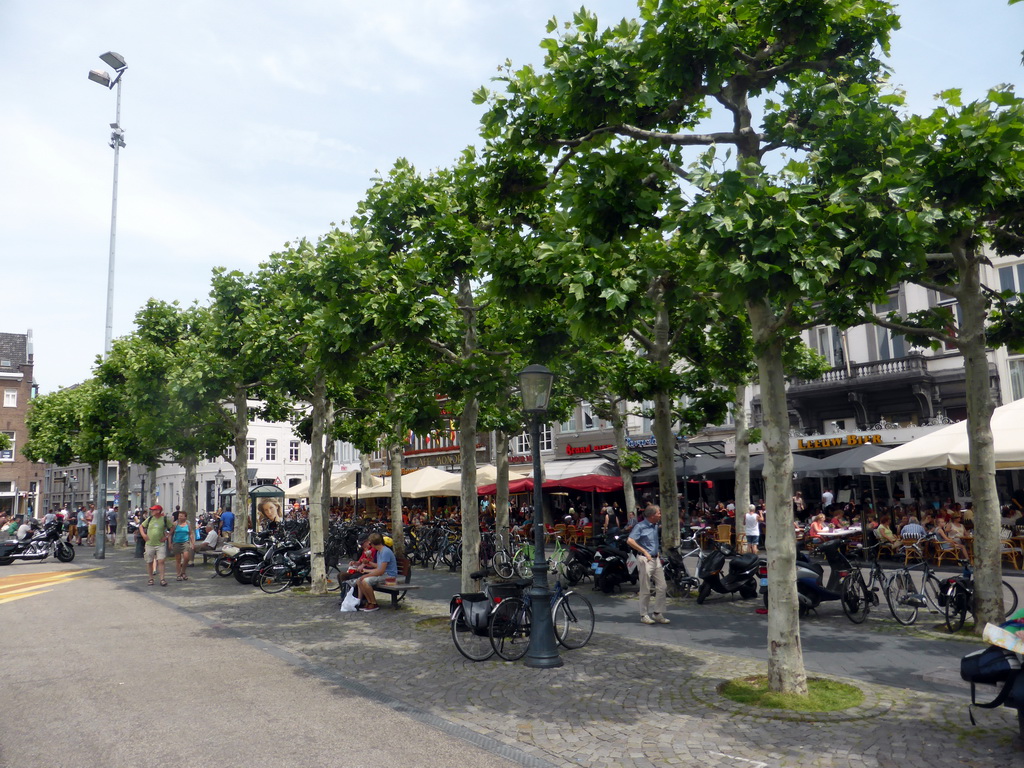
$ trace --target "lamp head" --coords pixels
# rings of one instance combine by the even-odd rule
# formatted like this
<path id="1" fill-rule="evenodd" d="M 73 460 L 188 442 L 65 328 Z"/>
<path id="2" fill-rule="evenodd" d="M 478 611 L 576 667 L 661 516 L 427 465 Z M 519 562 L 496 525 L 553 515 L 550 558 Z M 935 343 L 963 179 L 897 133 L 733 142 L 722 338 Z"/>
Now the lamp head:
<path id="1" fill-rule="evenodd" d="M 94 82 L 96 82 L 110 89 L 111 83 L 111 77 L 107 71 L 90 70 L 88 74 L 88 79 Z"/>
<path id="2" fill-rule="evenodd" d="M 529 415 L 542 415 L 548 412 L 550 396 L 554 375 L 549 369 L 542 365 L 534 365 L 527 366 L 519 375 L 524 411 Z"/>
<path id="3" fill-rule="evenodd" d="M 127 68 L 126 62 L 123 56 L 115 52 L 109 51 L 99 56 L 102 61 L 114 70 L 119 72 Z"/>

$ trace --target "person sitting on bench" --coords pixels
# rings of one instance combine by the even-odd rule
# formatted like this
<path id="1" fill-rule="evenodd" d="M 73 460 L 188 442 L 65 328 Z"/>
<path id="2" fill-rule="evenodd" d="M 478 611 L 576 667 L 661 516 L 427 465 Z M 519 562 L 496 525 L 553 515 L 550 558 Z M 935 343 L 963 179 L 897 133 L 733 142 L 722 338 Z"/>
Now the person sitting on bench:
<path id="1" fill-rule="evenodd" d="M 219 541 L 219 537 L 215 529 L 214 523 L 211 521 L 206 524 L 205 529 L 206 536 L 202 541 L 198 542 L 194 545 L 194 552 L 208 551 L 216 549 Z"/>
<path id="2" fill-rule="evenodd" d="M 365 601 L 365 605 L 358 610 L 366 612 L 375 611 L 379 609 L 375 599 L 374 586 L 380 584 L 384 584 L 389 578 L 392 583 L 396 583 L 398 573 L 397 562 L 393 551 L 384 545 L 383 536 L 379 533 L 372 533 L 368 540 L 377 553 L 377 561 L 375 567 L 367 572 L 356 581 L 359 596 Z"/>

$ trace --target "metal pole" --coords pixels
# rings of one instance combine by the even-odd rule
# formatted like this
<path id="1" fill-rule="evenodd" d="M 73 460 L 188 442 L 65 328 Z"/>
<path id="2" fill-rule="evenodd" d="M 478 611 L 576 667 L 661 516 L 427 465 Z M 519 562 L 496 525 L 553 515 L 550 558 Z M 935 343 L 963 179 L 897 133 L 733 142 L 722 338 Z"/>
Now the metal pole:
<path id="1" fill-rule="evenodd" d="M 562 666 L 563 662 L 559 655 L 553 626 L 551 608 L 551 594 L 548 583 L 548 564 L 545 551 L 545 537 L 541 472 L 540 441 L 540 417 L 535 415 L 532 419 L 531 432 L 533 460 L 535 557 L 533 567 L 533 582 L 530 592 L 532 611 L 532 617 L 529 647 L 523 661 L 527 667 L 540 668 L 553 668 Z"/>
<path id="2" fill-rule="evenodd" d="M 117 81 L 116 113 L 115 122 L 112 127 L 111 145 L 114 150 L 114 161 L 112 203 L 106 308 L 104 343 L 104 359 L 110 354 L 112 344 L 113 305 L 115 262 L 119 157 L 119 150 L 124 145 L 123 132 L 120 126 L 121 79 L 119 74 Z M 97 532 L 94 559 L 105 559 L 106 539 L 105 535 L 107 508 L 107 459 L 102 459 L 99 463 L 99 474 L 97 487 L 98 503 L 98 510 L 102 517 L 102 524 L 97 524 Z"/>

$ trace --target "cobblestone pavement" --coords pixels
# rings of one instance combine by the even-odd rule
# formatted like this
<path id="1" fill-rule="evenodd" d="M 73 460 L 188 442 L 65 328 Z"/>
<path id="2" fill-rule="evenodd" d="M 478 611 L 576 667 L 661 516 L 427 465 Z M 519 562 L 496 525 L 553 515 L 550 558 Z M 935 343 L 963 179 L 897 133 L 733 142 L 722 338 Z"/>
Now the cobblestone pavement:
<path id="1" fill-rule="evenodd" d="M 859 682 L 867 697 L 862 706 L 840 713 L 774 715 L 726 700 L 716 690 L 725 679 L 764 671 L 764 663 L 708 650 L 657 642 L 657 629 L 642 639 L 608 632 L 601 622 L 587 648 L 562 652 L 563 668 L 538 671 L 495 659 L 475 664 L 461 657 L 448 634 L 447 602 L 411 597 L 399 612 L 386 607 L 375 613 L 339 614 L 336 597 L 315 597 L 294 592 L 270 596 L 229 579 L 209 578 L 212 568 L 193 567 L 191 580 L 164 589 L 144 587 L 141 561 L 120 550 L 109 554 L 98 574 L 194 616 L 212 637 L 228 633 L 266 651 L 282 655 L 345 690 L 366 693 L 387 688 L 391 707 L 480 744 L 487 744 L 519 764 L 541 766 L 741 766 L 752 768 L 783 766 L 912 768 L 916 766 L 1024 766 L 1024 753 L 1015 750 L 1016 717 L 1011 710 L 978 710 L 976 728 L 969 725 L 964 698 Z M 74 564 L 89 567 L 101 564 L 85 556 Z"/>

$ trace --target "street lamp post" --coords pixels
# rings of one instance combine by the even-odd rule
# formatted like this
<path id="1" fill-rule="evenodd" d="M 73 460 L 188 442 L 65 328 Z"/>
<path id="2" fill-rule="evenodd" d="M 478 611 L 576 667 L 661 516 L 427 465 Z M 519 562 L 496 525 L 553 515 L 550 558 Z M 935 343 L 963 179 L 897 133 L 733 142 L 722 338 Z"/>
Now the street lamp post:
<path id="1" fill-rule="evenodd" d="M 220 512 L 221 506 L 221 493 L 224 474 L 219 466 L 215 475 L 216 493 L 216 511 Z"/>
<path id="2" fill-rule="evenodd" d="M 146 508 L 145 492 L 146 484 L 146 475 L 147 474 L 143 473 L 140 478 L 140 501 L 139 505 L 140 509 L 140 515 L 145 512 Z"/>
<path id="3" fill-rule="evenodd" d="M 551 596 L 548 581 L 548 564 L 545 551 L 545 531 L 544 526 L 540 450 L 540 437 L 541 421 L 548 411 L 551 388 L 554 376 L 546 367 L 539 365 L 530 365 L 519 374 L 524 411 L 531 419 L 531 432 L 533 467 L 535 557 L 533 567 L 533 582 L 530 593 L 532 608 L 532 623 L 528 649 L 524 659 L 525 666 L 536 668 L 554 668 L 564 665 L 558 652 L 550 608 Z"/>
<path id="4" fill-rule="evenodd" d="M 121 83 L 122 77 L 127 68 L 125 58 L 116 52 L 108 51 L 98 57 L 116 72 L 113 78 L 107 71 L 91 70 L 88 74 L 88 79 L 112 90 L 117 85 L 116 110 L 115 122 L 109 125 L 112 130 L 110 145 L 114 151 L 113 190 L 108 270 L 104 344 L 104 358 L 109 355 L 112 343 L 113 300 L 118 186 L 119 150 L 125 146 L 124 132 L 120 125 Z M 107 461 L 104 459 L 99 462 L 99 470 L 97 487 L 98 507 L 105 524 L 107 504 Z M 97 533 L 94 555 L 95 559 L 105 559 L 105 525 L 97 525 Z"/>
<path id="5" fill-rule="evenodd" d="M 682 469 L 683 491 L 683 525 L 689 525 L 690 521 L 688 490 L 689 477 L 687 471 L 687 464 L 689 448 L 689 443 L 686 437 L 680 437 L 678 443 L 682 453 Z"/>

